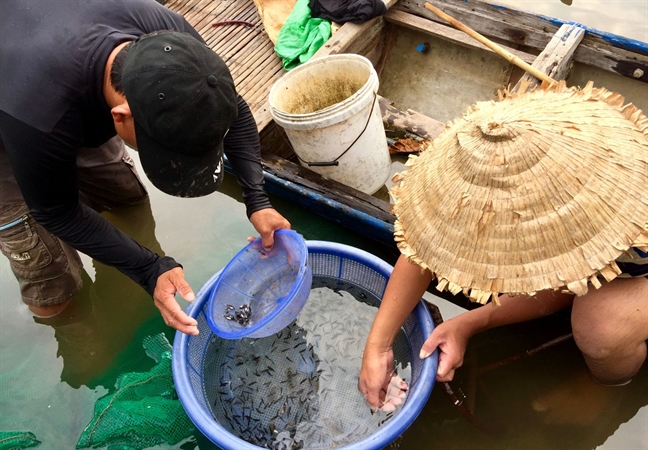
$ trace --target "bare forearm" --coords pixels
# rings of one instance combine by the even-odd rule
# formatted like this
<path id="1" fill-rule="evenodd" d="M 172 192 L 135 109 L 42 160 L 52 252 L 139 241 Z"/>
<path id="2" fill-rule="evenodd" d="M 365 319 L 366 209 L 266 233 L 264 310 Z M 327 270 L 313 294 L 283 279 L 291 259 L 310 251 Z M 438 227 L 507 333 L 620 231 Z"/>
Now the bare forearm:
<path id="1" fill-rule="evenodd" d="M 408 262 L 405 256 L 400 256 L 388 283 L 377 315 L 368 338 L 367 345 L 377 346 L 383 348 L 391 346 L 399 329 L 421 298 L 432 278 L 429 272 L 421 273 L 420 267 Z"/>
<path id="2" fill-rule="evenodd" d="M 550 291 L 542 291 L 532 297 L 525 295 L 513 297 L 506 295 L 500 297 L 501 306 L 487 305 L 462 314 L 450 320 L 457 321 L 457 326 L 465 327 L 470 336 L 483 331 L 500 326 L 523 322 L 543 317 L 552 314 L 570 306 L 573 301 L 573 295 Z"/>

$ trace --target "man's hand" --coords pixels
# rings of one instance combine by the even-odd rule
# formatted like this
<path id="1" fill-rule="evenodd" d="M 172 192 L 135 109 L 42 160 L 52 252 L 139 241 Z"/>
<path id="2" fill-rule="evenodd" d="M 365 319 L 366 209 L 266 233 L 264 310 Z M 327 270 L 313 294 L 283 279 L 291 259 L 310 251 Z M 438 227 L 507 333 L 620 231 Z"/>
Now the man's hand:
<path id="1" fill-rule="evenodd" d="M 462 365 L 466 347 L 471 336 L 460 324 L 457 320 L 451 320 L 442 323 L 436 327 L 423 345 L 419 357 L 424 358 L 432 354 L 437 347 L 439 348 L 439 359 L 437 371 L 437 380 L 443 382 L 452 380 L 456 369 Z"/>
<path id="2" fill-rule="evenodd" d="M 373 411 L 380 409 L 387 411 L 394 411 L 398 405 L 402 404 L 408 385 L 394 373 L 394 360 L 393 351 L 391 348 L 384 350 L 374 349 L 368 346 L 365 350 L 363 357 L 358 387 L 360 391 L 364 396 Z"/>
<path id="3" fill-rule="evenodd" d="M 281 229 L 291 229 L 291 224 L 273 208 L 267 208 L 256 211 L 250 216 L 250 221 L 261 237 L 264 249 L 268 251 L 271 250 L 274 244 L 274 231 Z"/>
<path id="4" fill-rule="evenodd" d="M 198 335 L 197 321 L 186 314 L 181 308 L 175 298 L 176 292 L 180 293 L 183 298 L 188 301 L 193 301 L 195 296 L 191 288 L 184 278 L 183 268 L 177 267 L 161 274 L 157 280 L 153 296 L 155 306 L 159 309 L 166 324 L 186 334 L 194 335 Z"/>

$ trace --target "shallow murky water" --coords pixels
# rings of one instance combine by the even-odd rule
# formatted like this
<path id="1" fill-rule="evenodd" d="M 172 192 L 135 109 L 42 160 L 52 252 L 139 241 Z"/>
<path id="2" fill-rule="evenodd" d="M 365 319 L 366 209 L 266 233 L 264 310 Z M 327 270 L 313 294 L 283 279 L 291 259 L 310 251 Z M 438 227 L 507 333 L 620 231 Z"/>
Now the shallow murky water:
<path id="1" fill-rule="evenodd" d="M 436 449 L 606 449 L 648 449 L 648 364 L 628 386 L 619 388 L 602 388 L 590 380 L 580 353 L 570 339 L 528 357 L 525 352 L 570 332 L 566 315 L 558 315 L 544 320 L 480 334 L 470 341 L 464 364 L 451 385 L 467 410 L 455 407 L 439 382 L 434 388 L 431 398 L 417 419 L 391 447 L 403 450 Z M 56 450 L 73 448 L 92 417 L 97 400 L 115 391 L 115 382 L 122 373 L 148 371 L 155 363 L 146 355 L 142 343 L 145 338 L 163 332 L 171 342 L 175 334 L 162 321 L 150 298 L 135 284 L 116 270 L 85 259 L 85 288 L 64 316 L 51 321 L 34 319 L 20 301 L 17 286 L 5 260 L 0 258 L 0 431 L 30 431 L 42 443 L 38 448 Z M 125 210 L 109 217 L 143 244 L 172 255 L 183 264 L 189 283 L 196 290 L 246 244 L 246 237 L 255 233 L 246 218 L 234 179 L 226 177 L 225 192 L 199 199 L 176 199 L 152 190 L 150 206 L 144 205 L 142 210 Z M 280 199 L 272 201 L 305 238 L 335 241 L 362 248 L 394 264 L 397 251 L 379 246 Z M 216 448 L 195 429 L 189 429 L 181 444 L 158 447 L 188 450 Z"/>
<path id="2" fill-rule="evenodd" d="M 452 387 L 471 413 L 456 407 L 438 382 L 420 416 L 391 447 L 406 450 L 433 449 L 644 449 L 648 447 L 648 364 L 626 388 L 601 388 L 590 380 L 581 356 L 571 340 L 491 369 L 490 365 L 524 353 L 570 331 L 566 317 L 561 315 L 538 322 L 482 333 L 471 340 L 464 366 L 458 371 Z M 145 353 L 142 343 L 146 337 L 163 332 L 171 342 L 175 332 L 165 326 L 147 293 L 114 269 L 85 259 L 85 287 L 76 302 L 57 320 L 34 319 L 20 301 L 17 286 L 5 259 L 0 261 L 0 431 L 30 431 L 42 444 L 37 448 L 57 450 L 74 448 L 84 428 L 91 422 L 96 400 L 115 391 L 115 380 L 123 373 L 148 371 L 155 364 Z M 151 204 L 114 214 L 109 218 L 145 245 L 171 255 L 183 264 L 188 281 L 196 291 L 239 250 L 254 231 L 246 219 L 235 180 L 227 176 L 223 192 L 200 199 L 176 199 L 151 190 Z M 398 253 L 349 232 L 278 198 L 272 201 L 305 238 L 335 241 L 362 248 L 394 264 Z M 164 448 L 188 450 L 216 448 L 193 428 L 182 443 Z"/>
<path id="3" fill-rule="evenodd" d="M 439 383 L 416 422 L 391 447 L 403 450 L 436 449 L 529 449 L 636 450 L 648 448 L 648 364 L 626 387 L 602 388 L 589 379 L 585 364 L 571 339 L 527 357 L 526 352 L 570 331 L 565 314 L 478 335 L 471 340 L 464 363 L 451 387 L 462 400 L 457 408 Z M 18 287 L 5 258 L 0 258 L 0 431 L 31 432 L 41 444 L 36 449 L 53 450 L 72 449 L 92 417 L 96 400 L 114 391 L 117 378 L 124 373 L 148 371 L 155 363 L 146 355 L 142 343 L 145 338 L 163 332 L 171 342 L 175 333 L 164 324 L 147 293 L 119 272 L 84 257 L 84 289 L 64 314 L 54 320 L 35 319 L 20 301 Z M 145 246 L 170 255 L 183 264 L 187 279 L 195 291 L 246 244 L 246 238 L 256 234 L 246 218 L 237 183 L 228 175 L 221 192 L 201 199 L 175 199 L 151 188 L 151 203 L 106 216 Z M 641 1 L 573 1 L 571 7 L 558 1 L 497 2 L 581 23 L 648 42 L 648 3 Z M 305 238 L 335 241 L 362 248 L 393 264 L 398 254 L 280 199 L 273 199 L 273 203 Z M 195 430 L 190 429 L 180 444 L 157 447 L 187 450 L 216 448 Z"/>
<path id="4" fill-rule="evenodd" d="M 529 11 L 551 17 L 582 24 L 590 28 L 638 40 L 644 42 L 648 42 L 648 3 L 642 0 L 523 0 L 494 0 L 487 2 L 504 6 L 523 11 Z"/>

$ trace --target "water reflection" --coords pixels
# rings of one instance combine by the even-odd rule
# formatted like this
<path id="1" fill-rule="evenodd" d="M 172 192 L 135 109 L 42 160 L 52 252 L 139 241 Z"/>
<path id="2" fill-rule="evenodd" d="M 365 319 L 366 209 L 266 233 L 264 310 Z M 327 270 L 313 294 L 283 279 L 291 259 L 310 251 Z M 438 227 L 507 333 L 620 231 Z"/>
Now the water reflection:
<path id="1" fill-rule="evenodd" d="M 159 316 L 151 298 L 141 287 L 114 268 L 93 261 L 94 281 L 84 269 L 82 274 L 83 288 L 62 313 L 54 317 L 46 319 L 33 317 L 36 323 L 52 327 L 58 346 L 57 355 L 63 359 L 63 367 L 60 379 L 75 388 L 85 385 L 91 388 L 101 385 L 108 389 L 113 388 L 116 376 L 105 376 L 110 372 L 109 367 L 117 365 L 116 357 L 134 341 L 135 335 L 146 321 Z M 120 229 L 144 246 L 159 254 L 164 254 L 155 236 L 155 224 L 149 199 L 141 204 L 108 212 L 102 214 Z M 119 371 L 123 371 L 125 367 L 119 367 Z"/>
<path id="2" fill-rule="evenodd" d="M 427 442 L 434 442 L 425 448 L 478 449 L 495 449 L 518 448 L 543 450 L 558 449 L 590 450 L 604 445 L 620 426 L 637 415 L 641 408 L 648 405 L 648 365 L 644 366 L 629 385 L 620 387 L 605 387 L 597 384 L 590 378 L 581 354 L 572 340 L 566 340 L 528 357 L 527 352 L 555 338 L 570 333 L 568 315 L 561 314 L 554 317 L 489 331 L 473 337 L 467 350 L 464 367 L 458 370 L 452 385 L 470 412 L 464 414 L 452 405 L 442 389 L 435 388 L 422 414 L 401 439 L 399 449 L 404 450 L 419 448 Z M 628 434 L 622 439 L 623 443 L 619 448 L 645 448 L 645 436 Z M 482 430 L 470 422 L 470 413 L 482 426 Z M 497 363 L 509 360 L 505 365 Z"/>

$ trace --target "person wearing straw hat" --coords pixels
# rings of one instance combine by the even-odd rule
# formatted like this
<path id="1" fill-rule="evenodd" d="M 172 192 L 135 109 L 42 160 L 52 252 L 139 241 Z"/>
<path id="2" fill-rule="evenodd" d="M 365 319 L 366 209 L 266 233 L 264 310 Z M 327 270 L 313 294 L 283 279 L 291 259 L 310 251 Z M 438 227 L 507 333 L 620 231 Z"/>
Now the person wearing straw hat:
<path id="1" fill-rule="evenodd" d="M 117 229 L 96 212 L 146 201 L 147 195 L 123 142 L 138 150 L 143 169 L 154 186 L 168 194 L 181 197 L 200 197 L 218 190 L 224 177 L 223 153 L 227 154 L 241 184 L 248 217 L 268 248 L 273 245 L 273 231 L 291 226 L 271 205 L 263 188 L 264 178 L 260 162 L 260 143 L 255 120 L 246 102 L 237 94 L 232 76 L 223 60 L 215 54 L 182 16 L 151 0 L 125 2 L 120 0 L 51 2 L 23 0 L 4 2 L 0 23 L 0 208 L 0 246 L 20 284 L 23 302 L 38 316 L 53 316 L 64 309 L 81 288 L 81 263 L 76 250 L 125 273 L 151 294 L 166 323 L 185 333 L 198 334 L 197 322 L 182 311 L 174 296 L 177 292 L 189 302 L 195 295 L 185 279 L 182 266 L 171 257 L 155 254 Z"/>
<path id="2" fill-rule="evenodd" d="M 628 382 L 645 362 L 648 333 L 648 132 L 648 118 L 632 104 L 626 105 L 621 95 L 587 85 L 584 89 L 568 88 L 562 83 L 525 93 L 504 95 L 499 102 L 484 102 L 473 105 L 463 117 L 454 121 L 424 152 L 409 159 L 406 172 L 397 175 L 391 193 L 395 201 L 395 239 L 401 251 L 366 343 L 358 387 L 373 408 L 385 403 L 385 392 L 393 373 L 392 343 L 397 332 L 434 277 L 438 281 L 437 289 L 464 294 L 479 304 L 493 300 L 494 306 L 476 308 L 439 325 L 419 350 L 423 359 L 439 348 L 438 381 L 449 381 L 461 364 L 468 339 L 474 334 L 493 327 L 538 318 L 571 306 L 573 336 L 595 381 L 611 386 Z"/>

